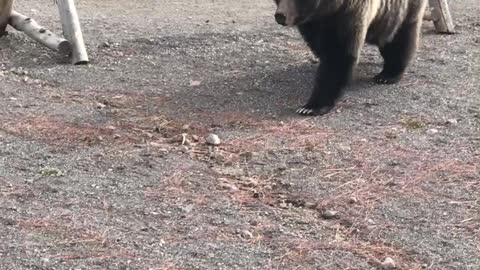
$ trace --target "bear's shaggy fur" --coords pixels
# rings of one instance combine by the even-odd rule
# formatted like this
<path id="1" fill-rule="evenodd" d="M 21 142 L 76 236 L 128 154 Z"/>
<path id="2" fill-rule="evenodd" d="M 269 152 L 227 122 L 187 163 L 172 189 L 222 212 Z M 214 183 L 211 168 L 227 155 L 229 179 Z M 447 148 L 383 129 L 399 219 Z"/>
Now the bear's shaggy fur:
<path id="1" fill-rule="evenodd" d="M 383 71 L 374 78 L 377 83 L 388 84 L 398 82 L 415 54 L 427 0 L 274 0 L 277 6 L 275 18 L 279 24 L 287 26 L 296 26 L 313 52 L 320 60 L 320 65 L 317 72 L 314 89 L 309 100 L 306 105 L 298 109 L 297 113 L 304 115 L 319 115 L 327 113 L 333 108 L 343 89 L 347 84 L 358 61 L 361 50 L 365 42 L 378 46 L 384 59 Z"/>

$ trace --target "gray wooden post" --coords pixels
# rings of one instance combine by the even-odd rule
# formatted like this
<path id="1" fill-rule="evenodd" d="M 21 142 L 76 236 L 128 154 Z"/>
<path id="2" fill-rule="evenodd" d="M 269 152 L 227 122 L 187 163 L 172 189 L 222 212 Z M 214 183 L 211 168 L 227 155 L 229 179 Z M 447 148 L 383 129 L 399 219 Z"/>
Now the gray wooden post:
<path id="1" fill-rule="evenodd" d="M 81 29 L 78 15 L 74 4 L 74 0 L 57 0 L 57 4 L 59 11 L 62 24 L 63 32 L 66 39 L 71 42 L 72 48 L 72 52 L 71 56 L 73 64 L 77 65 L 82 64 L 88 64 L 89 60 Z"/>
<path id="2" fill-rule="evenodd" d="M 428 19 L 432 20 L 438 33 L 449 34 L 454 34 L 454 25 L 451 14 L 449 8 L 447 0 L 429 0 L 430 9 L 431 13 Z"/>

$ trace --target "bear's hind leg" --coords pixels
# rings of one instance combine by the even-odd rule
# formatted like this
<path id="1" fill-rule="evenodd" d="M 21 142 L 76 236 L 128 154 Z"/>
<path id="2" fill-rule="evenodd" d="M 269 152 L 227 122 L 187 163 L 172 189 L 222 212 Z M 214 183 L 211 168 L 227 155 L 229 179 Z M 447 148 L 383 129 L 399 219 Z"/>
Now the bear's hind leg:
<path id="1" fill-rule="evenodd" d="M 394 38 L 391 42 L 380 48 L 380 52 L 384 60 L 384 66 L 382 72 L 374 77 L 374 82 L 382 84 L 393 84 L 397 82 L 402 78 L 405 71 L 412 59 L 415 53 L 419 36 L 419 30 L 421 22 L 418 21 L 414 22 L 404 23 L 398 31 Z"/>

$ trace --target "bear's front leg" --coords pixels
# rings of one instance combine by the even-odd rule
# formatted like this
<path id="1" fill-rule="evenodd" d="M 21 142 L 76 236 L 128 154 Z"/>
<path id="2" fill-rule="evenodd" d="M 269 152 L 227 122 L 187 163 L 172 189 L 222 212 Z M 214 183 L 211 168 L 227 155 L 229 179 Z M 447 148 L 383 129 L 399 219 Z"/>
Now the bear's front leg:
<path id="1" fill-rule="evenodd" d="M 301 115 L 314 116 L 323 115 L 328 113 L 334 107 L 337 100 L 341 95 L 343 89 L 348 83 L 352 76 L 353 70 L 357 60 L 355 56 L 349 55 L 345 55 L 345 51 L 342 51 L 337 54 L 322 60 L 317 70 L 314 88 L 307 104 L 299 108 L 296 112 Z"/>

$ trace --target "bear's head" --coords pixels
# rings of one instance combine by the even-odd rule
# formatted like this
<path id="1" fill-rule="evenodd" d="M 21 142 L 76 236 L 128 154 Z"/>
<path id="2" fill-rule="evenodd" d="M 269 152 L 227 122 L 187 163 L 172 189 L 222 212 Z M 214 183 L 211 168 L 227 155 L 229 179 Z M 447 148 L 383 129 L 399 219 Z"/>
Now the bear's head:
<path id="1" fill-rule="evenodd" d="M 305 23 L 313 19 L 317 16 L 325 15 L 334 11 L 338 9 L 342 4 L 345 0 L 274 0 L 277 7 L 275 14 L 275 19 L 278 24 L 285 26 L 297 26 Z"/>

